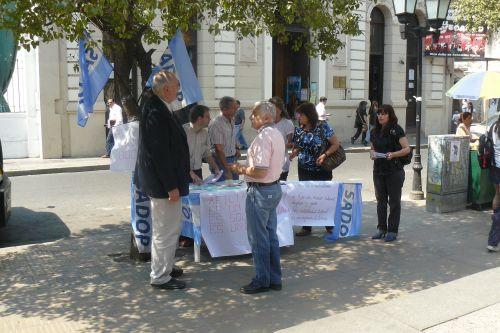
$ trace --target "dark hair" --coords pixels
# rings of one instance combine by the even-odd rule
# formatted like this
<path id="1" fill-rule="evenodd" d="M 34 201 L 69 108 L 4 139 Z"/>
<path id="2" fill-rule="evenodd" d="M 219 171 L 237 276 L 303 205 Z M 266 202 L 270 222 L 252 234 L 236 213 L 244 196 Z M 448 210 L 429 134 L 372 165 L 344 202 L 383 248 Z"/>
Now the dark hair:
<path id="1" fill-rule="evenodd" d="M 464 112 L 460 114 L 459 122 L 462 123 L 467 119 L 472 117 L 472 113 L 468 112 Z"/>
<path id="2" fill-rule="evenodd" d="M 474 108 L 473 103 L 470 101 L 468 101 L 467 107 L 469 108 L 470 106 L 470 112 L 473 112 Z"/>
<path id="3" fill-rule="evenodd" d="M 306 116 L 312 127 L 312 128 L 316 128 L 318 121 L 318 115 L 314 104 L 308 102 L 302 104 L 297 107 L 296 112 L 302 115 Z"/>
<path id="4" fill-rule="evenodd" d="M 129 121 L 132 121 L 132 119 L 136 119 L 136 120 L 140 118 L 140 114 L 139 107 L 134 96 L 130 95 L 126 95 L 128 96 L 124 96 L 121 100 L 122 105 L 126 115 Z"/>
<path id="5" fill-rule="evenodd" d="M 225 96 L 221 98 L 219 102 L 219 107 L 221 111 L 226 109 L 230 108 L 232 103 L 237 101 L 232 97 L 228 96 Z"/>
<path id="6" fill-rule="evenodd" d="M 189 114 L 190 118 L 190 122 L 194 124 L 198 119 L 199 117 L 203 117 L 205 112 L 210 110 L 209 109 L 207 106 L 201 105 L 197 105 L 193 107 L 192 107 Z"/>
<path id="7" fill-rule="evenodd" d="M 383 105 L 379 107 L 377 112 L 385 112 L 387 113 L 389 118 L 387 123 L 388 125 L 397 124 L 398 120 L 394 110 L 392 106 L 388 104 L 383 104 Z M 382 127 L 382 126 L 379 122 L 378 118 L 377 116 L 375 130 L 379 133 L 381 133 Z M 386 126 L 383 133 L 381 134 L 385 134 L 385 129 L 388 127 Z"/>
<path id="8" fill-rule="evenodd" d="M 274 96 L 268 100 L 270 103 L 274 104 L 276 108 L 281 110 L 281 117 L 283 118 L 290 119 L 290 116 L 286 110 L 285 104 L 281 98 L 277 96 Z"/>
<path id="9" fill-rule="evenodd" d="M 236 100 L 236 103 L 239 107 L 241 104 L 239 100 Z"/>
<path id="10" fill-rule="evenodd" d="M 366 113 L 366 109 L 367 103 L 366 101 L 361 101 L 358 106 L 357 109 L 357 113 L 362 114 L 364 110 L 364 113 Z"/>
<path id="11" fill-rule="evenodd" d="M 325 103 L 327 100 L 328 99 L 324 96 L 323 96 L 321 97 L 320 97 L 319 101 L 322 102 L 324 101 Z"/>

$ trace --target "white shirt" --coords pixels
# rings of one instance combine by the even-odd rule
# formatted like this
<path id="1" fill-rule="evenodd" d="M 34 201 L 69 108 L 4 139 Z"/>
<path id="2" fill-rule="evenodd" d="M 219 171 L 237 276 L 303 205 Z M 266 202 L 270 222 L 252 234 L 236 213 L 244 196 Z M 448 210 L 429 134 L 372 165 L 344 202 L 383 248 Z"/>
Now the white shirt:
<path id="1" fill-rule="evenodd" d="M 110 109 L 108 121 L 107 126 L 109 128 L 111 128 L 110 122 L 111 120 L 115 120 L 115 122 L 114 126 L 116 126 L 122 124 L 123 122 L 122 108 L 119 105 L 115 104 L 114 104 Z"/>
<path id="2" fill-rule="evenodd" d="M 495 161 L 494 163 L 497 168 L 500 168 L 500 140 L 496 132 L 496 125 L 494 124 L 493 123 L 492 138 L 494 145 L 494 157 Z"/>
<path id="3" fill-rule="evenodd" d="M 322 103 L 324 102 L 319 102 L 316 106 L 316 110 L 318 115 L 318 119 L 321 120 L 327 120 L 327 117 L 325 108 L 325 104 Z"/>
<path id="4" fill-rule="evenodd" d="M 287 138 L 289 134 L 293 134 L 294 132 L 294 128 L 295 128 L 291 120 L 284 118 L 282 118 L 279 122 L 274 125 L 275 128 L 279 130 L 283 137 L 285 142 L 285 145 L 287 144 Z M 286 147 L 285 147 L 284 162 L 283 168 L 283 172 L 285 172 L 289 171 L 290 163 L 289 156 Z"/>

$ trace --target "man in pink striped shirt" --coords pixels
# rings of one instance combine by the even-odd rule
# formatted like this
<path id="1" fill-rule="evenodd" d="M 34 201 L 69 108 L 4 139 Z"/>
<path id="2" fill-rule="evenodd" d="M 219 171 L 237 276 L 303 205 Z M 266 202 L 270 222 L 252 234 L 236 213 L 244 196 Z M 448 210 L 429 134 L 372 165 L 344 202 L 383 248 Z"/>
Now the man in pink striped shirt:
<path id="1" fill-rule="evenodd" d="M 246 203 L 246 214 L 248 239 L 252 249 L 252 253 L 256 274 L 251 283 L 240 288 L 241 293 L 251 294 L 274 290 L 282 290 L 279 242 L 277 235 L 277 219 L 276 208 L 282 196 L 279 180 L 284 161 L 285 145 L 283 137 L 279 131 L 273 126 L 276 115 L 275 105 L 267 101 L 256 102 L 250 117 L 253 128 L 257 130 L 258 134 L 248 149 L 246 165 L 236 163 L 231 165 L 231 170 L 238 174 L 242 174 L 248 185 Z"/>

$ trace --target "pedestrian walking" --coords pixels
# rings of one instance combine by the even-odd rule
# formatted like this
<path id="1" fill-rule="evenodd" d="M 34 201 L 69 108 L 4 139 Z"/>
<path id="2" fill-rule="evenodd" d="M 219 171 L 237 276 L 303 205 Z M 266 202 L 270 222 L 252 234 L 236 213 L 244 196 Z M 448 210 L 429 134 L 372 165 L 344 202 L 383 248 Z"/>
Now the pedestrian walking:
<path id="1" fill-rule="evenodd" d="M 189 194 L 190 168 L 189 150 L 185 132 L 173 114 L 168 105 L 176 99 L 180 86 L 175 74 L 162 69 L 154 75 L 152 84 L 154 95 L 146 102 L 140 123 L 140 134 L 135 184 L 141 184 L 141 191 L 151 198 L 152 218 L 151 271 L 150 282 L 153 287 L 161 289 L 185 289 L 185 282 L 176 279 L 183 273 L 182 269 L 174 266 L 176 250 L 181 229 L 181 197 Z"/>
<path id="2" fill-rule="evenodd" d="M 403 168 L 404 165 L 400 159 L 410 153 L 410 149 L 408 141 L 404 131 L 398 124 L 398 120 L 392 106 L 385 104 L 380 107 L 377 111 L 377 118 L 375 127 L 372 131 L 371 136 L 371 159 L 374 160 L 373 175 L 374 184 L 377 203 L 378 231 L 371 239 L 385 239 L 386 243 L 396 240 L 400 221 L 402 188 L 405 178 L 405 174 Z M 387 217 L 387 205 L 390 205 L 389 217 Z"/>
<path id="3" fill-rule="evenodd" d="M 318 117 L 319 121 L 327 121 L 330 114 L 328 114 L 327 115 L 325 106 L 326 108 L 327 98 L 323 96 L 321 98 L 320 96 L 319 102 L 316 106 L 316 110 L 318 114 Z"/>
<path id="4" fill-rule="evenodd" d="M 332 171 L 326 171 L 321 166 L 325 158 L 333 154 L 338 148 L 340 144 L 333 130 L 327 122 L 319 122 L 315 106 L 311 103 L 304 103 L 299 106 L 296 111 L 299 119 L 300 127 L 296 127 L 292 138 L 293 148 L 290 158 L 291 159 L 298 155 L 298 173 L 299 181 L 328 181 L 332 180 Z M 311 226 L 303 226 L 301 231 L 296 233 L 297 236 L 303 236 L 310 235 L 312 230 Z M 324 153 L 322 149 L 325 144 L 324 140 L 328 141 L 329 148 Z M 327 233 L 332 233 L 333 226 L 325 226 Z"/>
<path id="5" fill-rule="evenodd" d="M 229 180 L 238 180 L 238 175 L 230 171 L 230 164 L 234 163 L 240 155 L 240 153 L 236 143 L 236 135 L 234 121 L 234 117 L 238 106 L 235 99 L 233 97 L 225 96 L 219 100 L 219 106 L 221 114 L 214 118 L 210 123 L 208 127 L 209 137 L 215 153 L 216 162 L 220 169 L 224 171 L 224 176 L 220 178 L 220 181 Z"/>
<path id="6" fill-rule="evenodd" d="M 282 289 L 279 241 L 277 234 L 277 215 L 276 208 L 282 196 L 282 192 L 279 180 L 283 165 L 283 158 L 285 151 L 285 143 L 281 133 L 273 126 L 276 115 L 276 107 L 268 101 L 261 101 L 256 104 L 252 111 L 251 118 L 252 127 L 258 131 L 257 135 L 251 144 L 248 150 L 246 165 L 236 163 L 231 166 L 232 171 L 243 175 L 248 186 L 245 206 L 247 225 L 248 239 L 251 246 L 255 272 L 255 276 L 249 284 L 240 288 L 241 293 L 252 294 L 269 291 L 269 289 L 278 290 Z"/>
<path id="7" fill-rule="evenodd" d="M 365 101 L 361 101 L 358 106 L 356 113 L 354 127 L 355 128 L 357 129 L 355 134 L 354 135 L 351 139 L 351 143 L 354 144 L 357 139 L 358 139 L 361 134 L 362 136 L 362 144 L 366 146 L 368 143 L 366 140 L 366 134 L 368 130 L 367 113 L 366 109 L 367 107 L 367 102 Z"/>
<path id="8" fill-rule="evenodd" d="M 243 131 L 245 123 L 245 114 L 244 110 L 241 106 L 240 100 L 236 100 L 236 103 L 238 108 L 234 117 L 234 121 L 236 133 L 236 138 L 237 146 L 238 144 L 240 150 L 246 150 L 248 149 L 248 145 L 245 138 L 243 134 Z"/>
<path id="9" fill-rule="evenodd" d="M 111 154 L 111 151 L 114 145 L 114 138 L 112 128 L 115 126 L 121 125 L 123 122 L 123 116 L 121 107 L 115 103 L 113 99 L 109 99 L 107 103 L 109 110 L 109 116 L 106 125 L 108 129 L 108 134 L 106 140 L 106 154 L 100 157 L 105 158 L 109 158 Z"/>
<path id="10" fill-rule="evenodd" d="M 279 130 L 282 135 L 284 139 L 285 144 L 284 163 L 282 172 L 280 176 L 280 180 L 286 181 L 288 176 L 290 165 L 290 161 L 288 153 L 288 149 L 293 147 L 292 139 L 295 127 L 294 128 L 293 122 L 289 119 L 289 115 L 286 111 L 284 103 L 282 99 L 277 96 L 275 96 L 268 100 L 275 106 L 276 110 L 276 117 L 274 126 Z"/>
<path id="11" fill-rule="evenodd" d="M 493 211 L 492 219 L 492 223 L 488 238 L 488 242 L 487 249 L 490 252 L 497 252 L 500 250 L 499 246 L 500 240 L 500 116 L 496 122 L 492 131 L 493 135 L 492 136 L 494 147 L 494 159 L 493 164 L 490 168 L 490 178 L 495 187 L 495 194 L 492 205 Z"/>

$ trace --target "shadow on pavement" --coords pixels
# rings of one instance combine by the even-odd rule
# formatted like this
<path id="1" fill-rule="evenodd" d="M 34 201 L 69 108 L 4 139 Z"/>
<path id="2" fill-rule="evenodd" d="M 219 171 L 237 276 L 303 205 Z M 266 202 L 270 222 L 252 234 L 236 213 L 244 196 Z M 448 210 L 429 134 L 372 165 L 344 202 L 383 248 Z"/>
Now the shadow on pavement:
<path id="1" fill-rule="evenodd" d="M 0 248 L 10 246 L 32 244 L 61 239 L 70 235 L 70 231 L 66 225 L 57 214 L 50 212 L 38 212 L 22 207 L 13 207 L 11 211 L 11 216 L 6 226 L 0 229 Z"/>
<path id="2" fill-rule="evenodd" d="M 281 292 L 273 291 L 255 296 L 241 294 L 238 290 L 240 286 L 249 282 L 253 272 L 251 256 L 243 256 L 211 259 L 206 251 L 202 253 L 202 263 L 194 263 L 191 250 L 178 250 L 178 264 L 187 272 L 184 276 L 189 288 L 184 291 L 165 292 L 152 289 L 149 285 L 149 263 L 134 264 L 114 261 L 110 254 L 128 252 L 129 230 L 128 225 L 109 225 L 96 229 L 83 231 L 79 237 L 71 237 L 49 244 L 38 244 L 13 252 L 0 252 L 0 271 L 5 272 L 0 284 L 2 315 L 6 318 L 30 319 L 36 317 L 44 321 L 61 321 L 83 325 L 82 330 L 128 332 L 134 331 L 157 332 L 269 332 L 330 315 L 425 289 L 500 265 L 500 256 L 486 253 L 485 248 L 490 222 L 489 214 L 475 211 L 465 211 L 440 215 L 425 212 L 425 208 L 412 202 L 404 202 L 400 234 L 397 242 L 390 244 L 369 239 L 376 226 L 376 211 L 374 202 L 365 202 L 362 234 L 359 238 L 327 243 L 322 239 L 324 228 L 315 228 L 312 236 L 295 239 L 296 245 L 282 250 L 283 288 Z"/>

